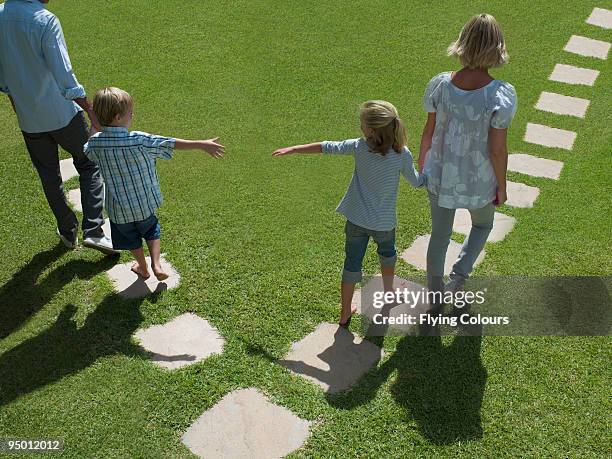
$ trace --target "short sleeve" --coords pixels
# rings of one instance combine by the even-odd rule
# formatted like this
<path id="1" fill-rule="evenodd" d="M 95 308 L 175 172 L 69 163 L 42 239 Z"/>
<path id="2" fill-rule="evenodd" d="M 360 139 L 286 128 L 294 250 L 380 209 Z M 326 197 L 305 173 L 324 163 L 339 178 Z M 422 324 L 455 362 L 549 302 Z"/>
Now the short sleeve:
<path id="1" fill-rule="evenodd" d="M 149 154 L 156 158 L 163 159 L 171 159 L 175 145 L 175 139 L 173 138 L 149 134 L 142 132 L 133 132 L 140 137 L 142 144 L 142 148 Z"/>
<path id="2" fill-rule="evenodd" d="M 423 107 L 426 112 L 431 113 L 436 112 L 442 83 L 447 73 L 441 73 L 432 78 L 429 82 L 426 88 L 423 99 Z"/>
<path id="3" fill-rule="evenodd" d="M 358 144 L 361 139 L 348 139 L 350 140 L 338 141 L 326 141 L 322 142 L 322 151 L 324 154 L 347 155 L 354 155 L 356 152 Z"/>
<path id="4" fill-rule="evenodd" d="M 516 112 L 518 105 L 517 95 L 514 87 L 510 84 L 506 83 L 502 83 L 497 90 L 495 97 L 495 105 L 493 109 L 493 113 L 491 119 L 491 127 L 498 129 L 504 129 L 508 128 Z"/>

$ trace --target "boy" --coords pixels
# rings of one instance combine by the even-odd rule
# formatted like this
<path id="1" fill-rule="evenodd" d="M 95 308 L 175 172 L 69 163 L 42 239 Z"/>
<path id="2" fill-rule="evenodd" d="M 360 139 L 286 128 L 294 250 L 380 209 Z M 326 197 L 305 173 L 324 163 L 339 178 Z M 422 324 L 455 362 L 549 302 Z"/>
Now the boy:
<path id="1" fill-rule="evenodd" d="M 162 270 L 160 262 L 160 227 L 155 211 L 163 203 L 156 168 L 156 159 L 172 159 L 173 149 L 199 149 L 205 151 L 215 158 L 223 157 L 224 146 L 218 143 L 218 138 L 192 141 L 153 135 L 137 131 L 128 131 L 132 119 L 133 109 L 133 100 L 127 92 L 115 87 L 108 87 L 97 91 L 93 104 L 93 109 L 102 127 L 102 131 L 92 136 L 84 147 L 86 155 L 99 166 L 105 183 L 105 206 L 109 216 L 111 229 L 111 236 L 114 249 L 131 251 L 137 261 L 130 269 L 145 280 L 150 277 L 142 246 L 142 238 L 146 241 L 151 258 L 151 266 L 153 273 L 160 282 L 167 279 L 169 275 Z"/>

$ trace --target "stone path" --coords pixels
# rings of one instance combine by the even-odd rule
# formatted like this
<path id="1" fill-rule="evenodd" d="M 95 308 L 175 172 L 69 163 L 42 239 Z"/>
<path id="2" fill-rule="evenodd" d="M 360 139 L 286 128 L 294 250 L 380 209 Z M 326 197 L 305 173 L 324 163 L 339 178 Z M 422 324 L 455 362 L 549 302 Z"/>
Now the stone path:
<path id="1" fill-rule="evenodd" d="M 113 266 L 107 273 L 119 295 L 127 299 L 137 298 L 147 296 L 155 292 L 159 292 L 176 288 L 180 282 L 180 276 L 172 266 L 167 262 L 162 253 L 161 262 L 161 267 L 171 276 L 163 282 L 158 281 L 152 273 L 150 278 L 146 281 L 130 270 L 135 261 L 131 260 L 126 263 Z M 147 264 L 150 266 L 150 257 L 146 257 Z"/>
<path id="2" fill-rule="evenodd" d="M 249 388 L 233 391 L 204 413 L 191 425 L 182 437 L 182 442 L 195 454 L 200 457 L 224 459 L 261 458 L 280 458 L 303 446 L 309 434 L 310 422 L 300 418 L 287 409 L 271 402 L 255 388 Z"/>
<path id="3" fill-rule="evenodd" d="M 185 313 L 162 325 L 156 325 L 146 329 L 141 329 L 136 332 L 135 336 L 143 348 L 149 351 L 151 360 L 158 365 L 170 369 L 175 369 L 195 363 L 215 354 L 220 354 L 223 350 L 225 340 L 219 334 L 216 328 L 212 326 L 204 319 L 192 313 Z"/>
<path id="4" fill-rule="evenodd" d="M 68 190 L 67 197 L 69 203 L 75 211 L 80 212 L 82 213 L 81 192 L 79 188 L 76 189 Z"/>
<path id="5" fill-rule="evenodd" d="M 567 130 L 555 128 L 535 123 L 527 123 L 526 133 L 523 139 L 527 142 L 553 148 L 560 148 L 568 150 L 572 149 L 577 134 L 575 132 Z"/>
<path id="6" fill-rule="evenodd" d="M 557 114 L 575 116 L 575 117 L 584 118 L 587 109 L 590 101 L 585 99 L 547 92 L 542 92 L 536 106 L 537 109 Z"/>
<path id="7" fill-rule="evenodd" d="M 610 47 L 610 43 L 581 36 L 576 35 L 572 35 L 564 49 L 565 51 L 588 57 L 592 57 L 606 60 Z"/>
<path id="8" fill-rule="evenodd" d="M 75 167 L 72 158 L 68 159 L 60 160 L 60 171 L 63 182 L 65 182 L 74 177 L 78 176 L 78 172 Z"/>
<path id="9" fill-rule="evenodd" d="M 513 228 L 516 222 L 516 218 L 495 211 L 494 218 L 493 228 L 490 233 L 487 241 L 492 242 L 498 242 L 504 239 Z M 453 226 L 453 231 L 467 236 L 471 232 L 472 224 L 470 213 L 467 209 L 456 209 L 455 218 Z"/>
<path id="10" fill-rule="evenodd" d="M 363 340 L 346 329 L 336 324 L 322 323 L 310 334 L 301 340 L 293 344 L 290 351 L 284 359 L 278 362 L 293 372 L 307 379 L 320 386 L 326 393 L 334 393 L 342 391 L 348 388 L 358 381 L 368 370 L 379 362 L 383 355 L 383 350 L 369 341 Z"/>
<path id="11" fill-rule="evenodd" d="M 590 16 L 587 18 L 586 22 L 592 25 L 595 25 L 607 29 L 612 29 L 612 11 L 605 9 L 595 7 Z"/>
<path id="12" fill-rule="evenodd" d="M 509 181 L 507 181 L 507 194 L 508 198 L 506 204 L 513 207 L 522 208 L 532 208 L 540 192 L 539 188 L 520 183 Z"/>
<path id="13" fill-rule="evenodd" d="M 593 86 L 599 74 L 599 71 L 591 69 L 572 66 L 573 65 L 556 64 L 549 78 L 550 80 L 569 84 Z"/>
<path id="14" fill-rule="evenodd" d="M 510 154 L 508 158 L 508 170 L 536 177 L 543 177 L 558 180 L 563 167 L 563 163 L 559 161 L 535 157 L 527 154 L 519 153 Z"/>

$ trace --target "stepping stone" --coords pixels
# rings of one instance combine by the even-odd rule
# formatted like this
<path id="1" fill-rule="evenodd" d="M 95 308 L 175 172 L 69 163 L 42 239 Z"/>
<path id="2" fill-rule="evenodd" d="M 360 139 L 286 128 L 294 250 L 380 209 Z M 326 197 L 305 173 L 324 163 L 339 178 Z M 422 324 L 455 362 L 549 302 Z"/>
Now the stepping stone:
<path id="1" fill-rule="evenodd" d="M 111 236 L 110 220 L 107 218 L 106 218 L 102 227 L 103 231 L 105 235 L 106 236 L 110 238 Z"/>
<path id="2" fill-rule="evenodd" d="M 535 201 L 539 195 L 540 191 L 539 188 L 516 182 L 507 181 L 507 194 L 508 198 L 506 204 L 513 207 L 524 208 L 529 208 L 533 207 Z"/>
<path id="3" fill-rule="evenodd" d="M 593 86 L 599 74 L 599 71 L 591 69 L 572 66 L 573 65 L 557 64 L 549 78 L 551 80 L 571 84 L 580 84 L 589 86 Z"/>
<path id="4" fill-rule="evenodd" d="M 527 127 L 524 139 L 527 142 L 548 147 L 559 148 L 570 150 L 572 149 L 576 136 L 576 132 L 554 128 L 548 126 L 532 123 L 527 123 Z"/>
<path id="5" fill-rule="evenodd" d="M 69 190 L 67 196 L 69 204 L 71 205 L 74 210 L 78 212 L 82 212 L 81 193 L 80 189 L 78 187 L 77 189 Z"/>
<path id="6" fill-rule="evenodd" d="M 605 9 L 595 7 L 586 22 L 592 25 L 595 25 L 607 29 L 612 29 L 612 11 Z"/>
<path id="7" fill-rule="evenodd" d="M 204 319 L 192 313 L 185 313 L 162 325 L 156 325 L 146 329 L 141 329 L 136 332 L 135 336 L 143 348 L 149 351 L 151 360 L 158 365 L 170 369 L 174 369 L 193 364 L 215 354 L 220 354 L 223 350 L 224 340 L 219 334 L 216 328 L 212 326 Z"/>
<path id="8" fill-rule="evenodd" d="M 508 170 L 536 177 L 543 177 L 558 180 L 563 167 L 563 163 L 564 162 L 535 157 L 527 154 L 517 153 L 508 155 Z"/>
<path id="9" fill-rule="evenodd" d="M 320 386 L 326 393 L 334 393 L 342 391 L 348 388 L 358 381 L 370 368 L 378 363 L 383 355 L 383 350 L 369 341 L 363 340 L 346 329 L 336 324 L 322 323 L 315 330 L 300 341 L 293 344 L 285 359 L 278 362 L 293 372 L 307 379 Z"/>
<path id="10" fill-rule="evenodd" d="M 353 298 L 352 304 L 357 307 L 357 314 L 362 314 L 362 292 L 368 291 L 372 291 L 377 290 L 382 291 L 383 289 L 382 274 L 377 274 L 366 282 L 361 289 L 356 289 L 354 293 Z M 393 288 L 395 289 L 399 288 L 401 289 L 409 287 L 412 283 L 412 282 L 397 276 L 394 277 Z"/>
<path id="11" fill-rule="evenodd" d="M 430 239 L 430 234 L 417 237 L 413 244 L 401 254 L 400 258 L 419 269 L 426 271 L 427 267 L 426 258 L 427 250 Z M 454 264 L 457 260 L 461 251 L 462 245 L 451 239 L 446 254 L 444 269 L 444 274 L 448 276 L 451 272 Z M 477 258 L 474 264 L 474 268 L 482 262 L 486 253 L 484 249 Z"/>
<path id="12" fill-rule="evenodd" d="M 200 416 L 189 428 L 182 437 L 182 441 L 194 455 L 201 457 L 223 459 L 252 458 L 281 458 L 302 447 L 305 443 L 309 434 L 310 423 L 298 417 L 286 408 L 272 403 L 254 387 L 234 391 L 225 396 L 215 405 Z"/>
<path id="13" fill-rule="evenodd" d="M 610 48 L 610 43 L 608 42 L 597 40 L 575 35 L 572 35 L 565 47 L 564 50 L 569 52 L 588 57 L 593 57 L 601 59 L 606 59 Z"/>
<path id="14" fill-rule="evenodd" d="M 487 239 L 490 242 L 498 242 L 504 239 L 506 236 L 513 228 L 516 223 L 516 219 L 512 217 L 499 212 L 495 212 L 493 227 Z M 455 218 L 453 225 L 453 231 L 468 236 L 472 227 L 471 215 L 467 209 L 456 209 Z"/>
<path id="15" fill-rule="evenodd" d="M 180 276 L 174 269 L 165 259 L 162 253 L 161 260 L 162 269 L 170 275 L 165 281 L 158 281 L 152 273 L 150 267 L 151 277 L 146 281 L 130 270 L 135 261 L 132 260 L 123 264 L 118 264 L 112 267 L 107 273 L 119 295 L 127 299 L 143 297 L 155 292 L 159 292 L 176 288 L 180 282 Z M 147 264 L 150 266 L 150 257 L 146 257 Z"/>
<path id="16" fill-rule="evenodd" d="M 541 110 L 557 114 L 575 116 L 580 118 L 584 118 L 587 109 L 589 105 L 590 101 L 585 99 L 567 96 L 559 94 L 547 92 L 542 92 L 538 101 L 534 108 Z"/>
<path id="17" fill-rule="evenodd" d="M 74 165 L 73 159 L 71 158 L 69 159 L 60 160 L 60 171 L 63 183 L 74 177 L 79 175 Z"/>

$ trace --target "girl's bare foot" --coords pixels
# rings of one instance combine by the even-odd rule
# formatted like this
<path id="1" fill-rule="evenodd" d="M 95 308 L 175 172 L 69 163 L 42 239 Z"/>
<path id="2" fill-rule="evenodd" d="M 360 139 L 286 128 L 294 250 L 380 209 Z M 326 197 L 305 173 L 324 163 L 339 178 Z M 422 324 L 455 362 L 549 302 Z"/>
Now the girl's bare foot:
<path id="1" fill-rule="evenodd" d="M 136 263 L 131 267 L 131 271 L 135 273 L 140 277 L 141 277 L 145 280 L 147 280 L 150 276 L 150 274 L 146 266 L 142 267 L 137 263 Z"/>
<path id="2" fill-rule="evenodd" d="M 153 273 L 157 279 L 158 281 L 162 281 L 168 279 L 169 275 L 161 269 L 161 266 L 157 267 L 156 266 L 152 266 Z"/>
<path id="3" fill-rule="evenodd" d="M 356 306 L 352 305 L 351 310 L 349 315 L 347 315 L 341 312 L 341 314 L 339 324 L 341 326 L 347 328 L 350 324 L 350 323 L 353 313 L 354 315 L 357 309 Z"/>

